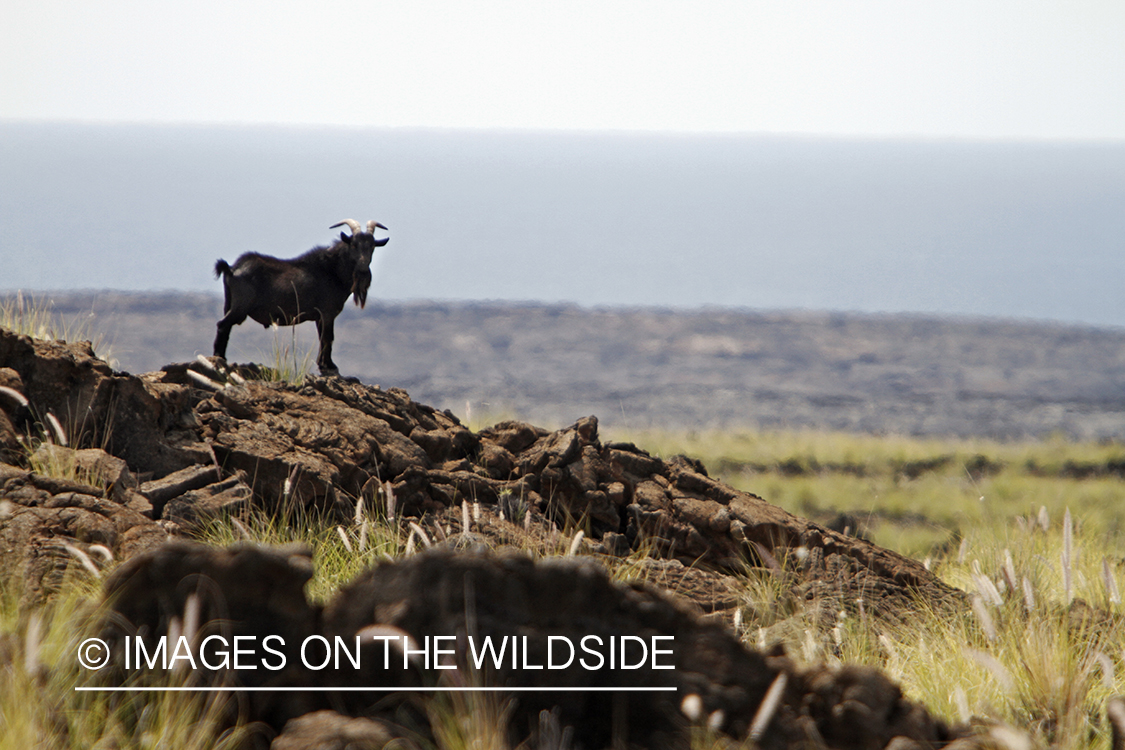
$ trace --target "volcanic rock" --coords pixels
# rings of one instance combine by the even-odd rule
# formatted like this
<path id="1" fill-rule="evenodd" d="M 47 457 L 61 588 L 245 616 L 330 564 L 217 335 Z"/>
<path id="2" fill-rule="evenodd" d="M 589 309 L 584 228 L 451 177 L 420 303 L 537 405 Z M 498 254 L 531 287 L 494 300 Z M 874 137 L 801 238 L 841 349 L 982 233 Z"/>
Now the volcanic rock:
<path id="1" fill-rule="evenodd" d="M 915 561 L 792 515 L 758 497 L 713 480 L 700 462 L 681 456 L 664 461 L 629 443 L 601 443 L 596 417 L 586 417 L 563 429 L 550 431 L 517 421 L 503 422 L 474 435 L 451 414 L 413 402 L 403 390 L 373 387 L 336 377 L 307 379 L 301 386 L 224 376 L 208 361 L 177 365 L 139 377 L 114 372 L 84 344 L 47 343 L 0 329 L 0 373 L 5 381 L 22 388 L 39 422 L 28 425 L 18 406 L 0 398 L 0 447 L 35 440 L 47 414 L 56 415 L 77 451 L 103 450 L 102 463 L 117 460 L 105 491 L 83 489 L 87 497 L 103 496 L 138 512 L 141 526 L 159 520 L 168 531 L 180 534 L 208 519 L 252 505 L 271 513 L 297 507 L 349 517 L 361 498 L 369 507 L 395 497 L 397 514 L 427 525 L 443 521 L 455 527 L 460 503 L 479 503 L 495 509 L 503 498 L 509 519 L 526 507 L 530 526 L 551 531 L 581 527 L 602 553 L 631 554 L 640 551 L 715 574 L 744 570 L 746 566 L 788 570 L 802 595 L 853 601 L 867 593 L 896 604 L 921 596 L 937 603 L 957 595 Z M 45 488 L 50 481 L 41 477 L 30 483 Z"/>

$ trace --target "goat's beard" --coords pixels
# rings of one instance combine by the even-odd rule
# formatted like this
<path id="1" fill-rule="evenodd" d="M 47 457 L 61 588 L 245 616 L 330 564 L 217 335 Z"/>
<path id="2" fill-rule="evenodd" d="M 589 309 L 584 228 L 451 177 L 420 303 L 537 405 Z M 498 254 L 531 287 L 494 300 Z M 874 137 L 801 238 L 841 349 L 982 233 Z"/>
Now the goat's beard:
<path id="1" fill-rule="evenodd" d="M 354 303 L 364 309 L 368 291 L 372 279 L 372 275 L 369 269 L 356 269 L 353 277 L 352 292 Z"/>

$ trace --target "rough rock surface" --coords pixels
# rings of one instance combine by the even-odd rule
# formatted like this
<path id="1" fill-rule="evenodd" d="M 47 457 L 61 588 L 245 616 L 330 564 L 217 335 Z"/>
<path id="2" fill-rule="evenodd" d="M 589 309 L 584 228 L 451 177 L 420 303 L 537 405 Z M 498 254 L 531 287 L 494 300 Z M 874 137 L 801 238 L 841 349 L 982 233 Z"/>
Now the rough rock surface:
<path id="1" fill-rule="evenodd" d="M 19 580 L 25 600 L 38 600 L 57 589 L 68 566 L 81 564 L 102 567 L 112 558 L 125 558 L 153 548 L 167 540 L 168 534 L 162 526 L 139 512 L 108 497 L 104 489 L 74 481 L 47 477 L 6 464 L 0 464 L 0 576 L 4 581 Z"/>
<path id="2" fill-rule="evenodd" d="M 110 482 L 116 490 L 92 494 L 132 509 L 153 509 L 132 518 L 139 525 L 183 532 L 217 514 L 255 504 L 268 510 L 297 504 L 347 516 L 361 497 L 369 505 L 393 492 L 399 515 L 415 517 L 425 526 L 442 521 L 457 526 L 457 505 L 468 502 L 530 515 L 539 528 L 582 528 L 596 551 L 619 555 L 641 550 L 708 575 L 758 566 L 795 572 L 794 583 L 806 596 L 904 603 L 920 595 L 932 602 L 956 596 L 918 563 L 859 539 L 798 518 L 754 495 L 741 492 L 710 478 L 700 462 L 680 456 L 664 461 L 629 443 L 602 443 L 594 416 L 554 432 L 511 420 L 473 434 L 454 415 L 413 402 L 403 390 L 373 387 L 339 378 L 310 378 L 301 386 L 223 378 L 203 363 L 176 365 L 140 377 L 115 373 L 84 344 L 47 343 L 0 329 L 0 375 L 23 390 L 30 406 L 22 411 L 0 398 L 0 408 L 19 439 L 44 433 L 48 413 L 59 419 L 72 447 L 100 449 L 125 463 L 119 468 L 127 480 Z M 12 496 L 16 514 L 30 504 Z M 126 557 L 132 548 L 110 548 Z"/>

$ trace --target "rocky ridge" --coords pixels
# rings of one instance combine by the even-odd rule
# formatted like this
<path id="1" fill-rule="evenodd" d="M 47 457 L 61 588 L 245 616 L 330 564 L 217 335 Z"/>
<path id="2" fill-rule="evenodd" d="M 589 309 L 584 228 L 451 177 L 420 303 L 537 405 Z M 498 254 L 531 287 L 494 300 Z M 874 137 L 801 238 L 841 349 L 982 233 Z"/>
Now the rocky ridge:
<path id="1" fill-rule="evenodd" d="M 32 508 L 41 519 L 23 540 L 6 538 L 9 550 L 27 550 L 29 539 L 53 539 L 62 532 L 77 543 L 100 543 L 121 560 L 169 536 L 182 535 L 206 518 L 253 503 L 270 511 L 289 504 L 350 516 L 361 497 L 369 508 L 393 494 L 399 515 L 418 519 L 425 526 L 440 522 L 460 533 L 462 502 L 479 504 L 494 516 L 505 506 L 528 512 L 537 529 L 584 528 L 590 548 L 601 553 L 623 555 L 645 547 L 653 557 L 716 573 L 742 570 L 745 565 L 793 569 L 809 593 L 941 600 L 957 595 L 914 560 L 789 514 L 759 497 L 714 481 L 699 462 L 681 455 L 665 461 L 629 443 L 601 442 L 595 416 L 554 432 L 511 420 L 474 433 L 450 413 L 413 402 L 403 390 L 373 387 L 339 378 L 310 378 L 301 386 L 241 379 L 219 383 L 204 362 L 176 365 L 139 376 L 115 373 L 85 345 L 44 342 L 0 330 L 0 384 L 25 397 L 26 406 L 9 396 L 0 415 L 3 491 L 9 513 Z M 52 414 L 70 446 L 90 446 L 80 450 L 54 445 L 50 450 L 91 466 L 94 485 L 59 482 L 21 467 L 19 441 L 44 430 Z M 36 567 L 26 573 L 28 590 L 38 590 Z"/>
<path id="2" fill-rule="evenodd" d="M 297 386 L 220 376 L 205 360 L 138 376 L 116 373 L 85 345 L 43 342 L 0 329 L 0 575 L 18 582 L 26 600 L 48 597 L 68 565 L 123 561 L 107 583 L 107 594 L 138 633 L 166 633 L 191 596 L 182 582 L 202 575 L 219 584 L 204 612 L 225 612 L 236 629 L 284 628 L 294 633 L 353 634 L 371 625 L 416 635 L 439 628 L 451 633 L 664 633 L 678 644 L 674 697 L 600 701 L 583 694 L 544 693 L 522 699 L 512 724 L 515 742 L 547 731 L 538 722 L 570 729 L 580 747 L 602 747 L 621 735 L 645 747 L 676 746 L 688 730 L 684 715 L 718 716 L 716 725 L 736 738 L 748 735 L 772 685 L 780 685 L 771 732 L 758 737 L 762 747 L 885 747 L 903 737 L 926 746 L 951 741 L 956 733 L 901 697 L 897 687 L 876 671 L 855 669 L 798 671 L 782 655 L 748 651 L 721 620 L 700 619 L 701 611 L 721 611 L 733 604 L 727 579 L 750 566 L 775 571 L 800 595 L 847 607 L 864 598 L 892 616 L 917 598 L 955 602 L 959 595 L 912 560 L 802 519 L 710 478 L 702 464 L 684 456 L 664 461 L 631 444 L 601 441 L 594 416 L 553 432 L 513 420 L 473 433 L 451 413 L 413 402 L 406 393 L 337 378 L 312 378 Z M 355 581 L 323 609 L 308 602 L 302 592 L 311 566 L 308 551 L 240 547 L 216 551 L 179 540 L 208 519 L 254 506 L 272 513 L 292 506 L 349 517 L 358 502 L 384 508 L 392 497 L 397 515 L 450 542 L 449 549 L 379 566 Z M 649 588 L 613 585 L 600 568 L 587 562 L 540 562 L 454 548 L 478 538 L 477 548 L 582 528 L 585 555 L 637 556 L 652 572 L 650 580 L 690 596 L 696 607 Z M 255 700 L 254 717 L 286 737 L 287 722 L 319 715 L 380 717 L 368 696 L 322 704 L 311 699 Z M 26 456 L 25 445 L 45 437 L 40 459 L 69 462 L 79 479 L 53 479 Z M 284 684 L 308 685 L 316 676 L 295 671 L 275 676 Z M 357 673 L 359 684 L 400 685 L 383 674 Z M 246 602 L 243 616 L 228 610 L 232 602 Z M 480 517 L 464 526 L 470 504 Z M 507 685 L 513 674 L 493 676 Z M 685 694 L 699 702 L 689 711 Z"/>

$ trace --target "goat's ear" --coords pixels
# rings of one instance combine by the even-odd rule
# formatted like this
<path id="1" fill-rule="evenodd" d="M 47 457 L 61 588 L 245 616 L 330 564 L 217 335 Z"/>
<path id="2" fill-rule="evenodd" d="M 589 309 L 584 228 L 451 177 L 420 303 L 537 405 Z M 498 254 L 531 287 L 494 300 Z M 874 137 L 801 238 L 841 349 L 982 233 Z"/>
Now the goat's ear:
<path id="1" fill-rule="evenodd" d="M 350 242 L 350 236 L 346 234 L 343 230 L 340 234 L 340 240 L 346 242 Z"/>

